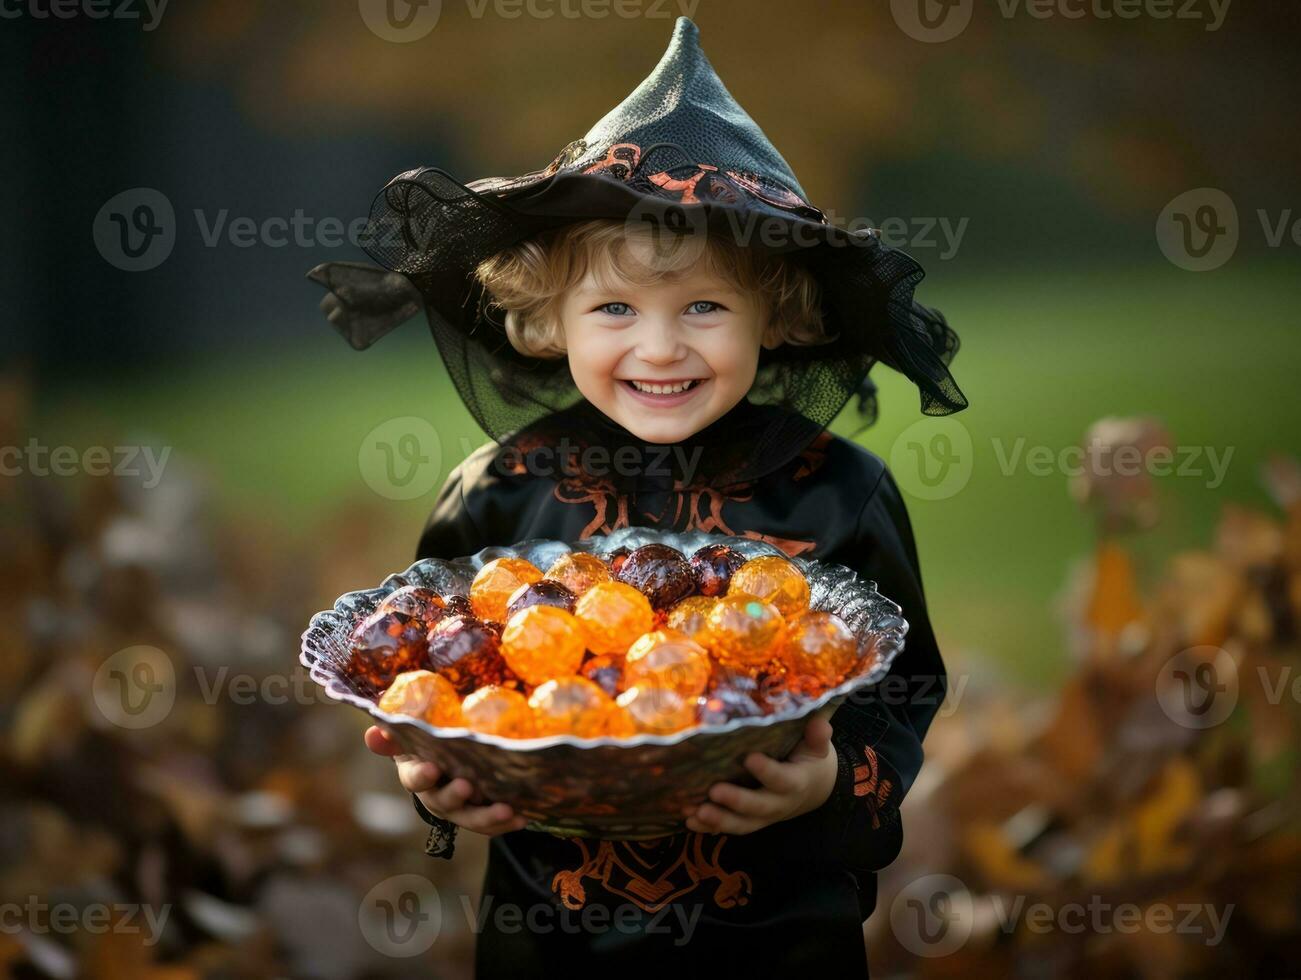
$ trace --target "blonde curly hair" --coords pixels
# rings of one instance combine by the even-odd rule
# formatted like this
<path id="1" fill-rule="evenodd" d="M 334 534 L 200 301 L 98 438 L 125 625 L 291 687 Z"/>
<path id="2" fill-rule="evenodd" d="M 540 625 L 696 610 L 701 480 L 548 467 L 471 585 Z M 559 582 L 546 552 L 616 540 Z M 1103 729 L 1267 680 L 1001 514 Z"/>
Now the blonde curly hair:
<path id="1" fill-rule="evenodd" d="M 818 281 L 804 266 L 774 254 L 738 245 L 727 237 L 709 235 L 702 253 L 688 235 L 670 235 L 656 242 L 656 258 L 651 266 L 633 254 L 632 238 L 650 243 L 650 230 L 612 219 L 597 219 L 568 224 L 517 244 L 479 263 L 473 273 L 489 295 L 491 305 L 505 311 L 505 328 L 512 347 L 529 357 L 558 358 L 565 356 L 564 331 L 560 313 L 565 294 L 585 278 L 589 269 L 604 288 L 615 277 L 639 285 L 684 278 L 700 266 L 742 291 L 758 295 L 766 324 L 774 329 L 783 344 L 814 345 L 833 341 L 823 326 Z"/>

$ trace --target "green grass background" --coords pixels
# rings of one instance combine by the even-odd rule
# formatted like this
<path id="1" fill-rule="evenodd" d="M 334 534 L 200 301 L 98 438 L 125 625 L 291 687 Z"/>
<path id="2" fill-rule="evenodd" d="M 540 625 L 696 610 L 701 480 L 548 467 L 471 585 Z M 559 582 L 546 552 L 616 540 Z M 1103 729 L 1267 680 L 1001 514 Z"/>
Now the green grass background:
<path id="1" fill-rule="evenodd" d="M 958 417 L 973 437 L 972 478 L 961 492 L 943 501 L 909 499 L 933 621 L 944 648 L 978 654 L 1023 682 L 1049 684 L 1066 669 L 1063 629 L 1053 605 L 1073 563 L 1089 553 L 1092 526 L 1068 496 L 1066 477 L 1001 472 L 990 441 L 1048 446 L 1054 453 L 1081 440 L 1087 427 L 1103 415 L 1153 414 L 1165 422 L 1178 445 L 1233 449 L 1224 485 L 1209 490 L 1205 478 L 1162 478 L 1163 521 L 1141 546 L 1151 575 L 1175 548 L 1204 545 L 1226 500 L 1269 509 L 1258 471 L 1269 452 L 1301 449 L 1301 400 L 1297 393 L 1299 283 L 1292 262 L 1238 261 L 1208 275 L 1149 265 L 1046 273 L 934 276 L 918 295 L 946 312 L 964 342 L 952 369 L 972 406 Z M 149 443 L 173 447 L 174 459 L 197 464 L 216 487 L 217 508 L 228 518 L 255 510 L 304 537 L 349 499 L 374 498 L 359 475 L 358 446 L 371 428 L 395 416 L 416 415 L 433 421 L 443 443 L 443 473 L 484 438 L 456 398 L 426 330 L 411 325 L 361 355 L 350 350 L 320 320 L 305 314 L 302 343 L 291 349 L 236 349 L 162 370 L 127 372 L 108 380 L 42 391 L 36 429 L 50 445 Z M 888 459 L 895 435 L 919 418 L 917 393 L 907 381 L 880 367 L 881 420 L 859 440 Z M 430 504 L 428 498 L 404 502 L 380 501 L 404 533 L 393 541 L 393 569 L 405 567 Z M 854 420 L 842 416 L 832 428 L 846 432 Z"/>

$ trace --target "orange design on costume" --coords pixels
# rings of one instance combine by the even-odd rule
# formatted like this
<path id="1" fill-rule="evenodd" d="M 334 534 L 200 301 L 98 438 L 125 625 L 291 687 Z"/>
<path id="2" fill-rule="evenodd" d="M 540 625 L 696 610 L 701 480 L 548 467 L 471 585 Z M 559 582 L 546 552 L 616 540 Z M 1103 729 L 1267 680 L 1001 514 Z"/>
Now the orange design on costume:
<path id="1" fill-rule="evenodd" d="M 705 164 L 698 164 L 696 172 L 685 179 L 673 178 L 666 172 L 662 172 L 652 175 L 648 178 L 651 182 L 668 191 L 676 192 L 681 203 L 700 203 L 695 194 L 696 187 L 700 180 L 709 172 L 717 172 L 718 168 Z"/>
<path id="2" fill-rule="evenodd" d="M 722 511 L 726 501 L 748 501 L 753 497 L 751 484 L 740 484 L 725 492 L 709 487 L 675 487 L 664 510 L 659 513 L 641 512 L 651 526 L 661 526 L 683 531 L 699 530 L 704 532 L 746 537 L 771 544 L 793 557 L 815 549 L 817 541 L 785 538 L 749 530 L 735 530 L 726 523 Z M 557 481 L 553 494 L 557 500 L 567 504 L 592 504 L 595 514 L 579 533 L 581 539 L 598 534 L 607 535 L 618 529 L 631 526 L 629 496 L 619 491 L 608 481 L 587 481 L 574 478 Z"/>
<path id="3" fill-rule="evenodd" d="M 539 433 L 525 433 L 513 438 L 509 445 L 509 451 L 499 450 L 493 460 L 493 466 L 502 474 L 514 476 L 528 475 L 530 471 L 526 461 L 529 453 L 539 448 L 554 449 L 551 439 L 547 435 Z M 557 463 L 563 471 L 577 471 L 577 450 L 571 446 L 568 454 Z"/>
<path id="4" fill-rule="evenodd" d="M 863 797 L 872 817 L 872 827 L 879 830 L 880 824 L 879 814 L 893 790 L 893 783 L 888 779 L 882 779 L 880 775 L 880 765 L 877 753 L 868 745 L 863 750 L 866 763 L 856 766 L 853 773 L 854 783 L 854 793 L 856 797 Z"/>
<path id="5" fill-rule="evenodd" d="M 829 223 L 823 212 L 811 205 L 791 189 L 762 174 L 735 170 L 722 170 L 716 165 L 698 162 L 683 162 L 671 168 L 648 175 L 643 179 L 667 192 L 669 197 L 685 204 L 720 202 L 731 204 L 740 203 L 746 194 L 781 209 L 801 213 L 805 218 L 824 224 Z M 625 142 L 610 146 L 602 159 L 583 168 L 582 174 L 606 173 L 618 180 L 628 182 L 642 162 L 642 149 L 637 143 Z M 570 147 L 566 147 L 548 169 L 538 174 L 539 178 L 554 172 Z M 670 171 L 680 171 L 689 167 L 695 171 L 685 177 L 673 177 Z M 703 196 L 696 192 L 703 180 L 705 189 Z"/>
<path id="6" fill-rule="evenodd" d="M 553 492 L 554 498 L 563 503 L 575 505 L 590 503 L 594 510 L 594 518 L 579 532 L 579 539 L 585 539 L 598 533 L 607 534 L 618 528 L 630 526 L 627 495 L 618 492 L 610 481 L 567 477 L 556 482 Z"/>
<path id="7" fill-rule="evenodd" d="M 810 475 L 822 466 L 826 458 L 826 448 L 833 438 L 830 432 L 824 428 L 818 435 L 799 455 L 800 464 L 793 475 L 792 479 L 798 481 Z"/>
<path id="8" fill-rule="evenodd" d="M 618 179 L 626 181 L 639 162 L 642 150 L 636 143 L 619 143 L 609 147 L 604 158 L 583 169 L 582 173 L 589 174 L 609 172 Z"/>
<path id="9" fill-rule="evenodd" d="M 750 876 L 744 872 L 728 872 L 722 866 L 719 859 L 728 836 L 687 831 L 683 835 L 639 841 L 570 839 L 580 850 L 583 859 L 576 869 L 556 872 L 552 880 L 552 889 L 569 909 L 582 909 L 588 901 L 583 879 L 594 879 L 610 894 L 629 900 L 647 912 L 655 912 L 708 881 L 718 881 L 712 897 L 716 907 L 725 909 L 747 904 L 752 889 Z"/>

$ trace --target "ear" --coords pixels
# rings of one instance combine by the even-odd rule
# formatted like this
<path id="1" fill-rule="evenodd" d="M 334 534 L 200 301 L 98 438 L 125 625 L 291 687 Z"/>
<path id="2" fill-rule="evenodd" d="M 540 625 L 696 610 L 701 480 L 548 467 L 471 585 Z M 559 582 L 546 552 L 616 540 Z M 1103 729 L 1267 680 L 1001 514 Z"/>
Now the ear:
<path id="1" fill-rule="evenodd" d="M 779 327 L 770 319 L 764 329 L 761 338 L 761 345 L 766 349 L 771 350 L 781 346 L 783 342 Z"/>

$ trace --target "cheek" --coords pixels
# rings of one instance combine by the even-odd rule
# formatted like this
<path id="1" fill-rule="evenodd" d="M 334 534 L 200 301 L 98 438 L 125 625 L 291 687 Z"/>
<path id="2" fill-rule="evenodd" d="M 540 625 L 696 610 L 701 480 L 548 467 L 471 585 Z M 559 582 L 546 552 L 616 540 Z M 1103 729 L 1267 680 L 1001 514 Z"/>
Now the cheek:
<path id="1" fill-rule="evenodd" d="M 740 382 L 748 383 L 748 379 L 752 379 L 759 357 L 759 344 L 748 334 L 716 338 L 697 349 L 715 374 L 721 378 L 734 379 Z"/>
<path id="2" fill-rule="evenodd" d="M 576 382 L 590 386 L 611 383 L 612 375 L 621 355 L 619 347 L 610 334 L 579 328 L 566 328 L 565 341 L 570 370 Z"/>

